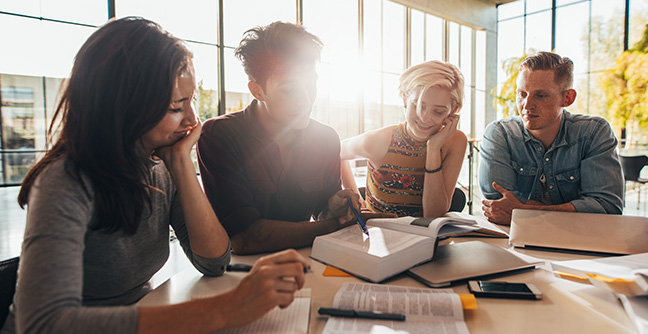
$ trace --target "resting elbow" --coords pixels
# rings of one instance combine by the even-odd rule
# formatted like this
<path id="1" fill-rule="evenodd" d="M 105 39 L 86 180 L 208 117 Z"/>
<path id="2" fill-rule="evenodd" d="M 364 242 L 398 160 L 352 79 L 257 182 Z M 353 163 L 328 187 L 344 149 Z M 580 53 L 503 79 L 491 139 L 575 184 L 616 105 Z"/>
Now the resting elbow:
<path id="1" fill-rule="evenodd" d="M 233 253 L 239 255 L 249 255 L 255 252 L 250 248 L 251 240 L 245 237 L 243 232 L 235 235 L 231 237 L 231 244 Z"/>

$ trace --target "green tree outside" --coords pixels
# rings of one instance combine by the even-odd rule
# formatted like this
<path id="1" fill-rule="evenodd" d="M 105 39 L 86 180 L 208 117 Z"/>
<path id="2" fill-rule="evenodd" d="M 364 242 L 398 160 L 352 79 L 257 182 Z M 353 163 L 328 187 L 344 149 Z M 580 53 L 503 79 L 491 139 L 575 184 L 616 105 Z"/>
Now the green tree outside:
<path id="1" fill-rule="evenodd" d="M 506 74 L 507 79 L 498 91 L 498 87 L 492 88 L 491 93 L 494 97 L 493 104 L 496 109 L 502 113 L 502 118 L 506 118 L 510 116 L 520 115 L 519 114 L 516 103 L 516 97 L 517 95 L 516 90 L 518 73 L 519 73 L 518 69 L 523 60 L 529 56 L 536 53 L 536 50 L 531 49 L 529 52 L 524 54 L 520 57 L 513 57 L 508 59 L 503 62 L 502 67 Z"/>
<path id="2" fill-rule="evenodd" d="M 615 66 L 604 75 L 599 83 L 605 92 L 611 117 L 617 125 L 626 130 L 629 136 L 626 142 L 626 149 L 635 141 L 645 139 L 637 135 L 637 132 L 645 132 L 648 125 L 648 24 L 646 26 L 643 37 L 633 48 L 620 54 L 616 60 Z"/>
<path id="3" fill-rule="evenodd" d="M 203 122 L 208 119 L 214 117 L 218 115 L 218 106 L 214 97 L 217 93 L 213 90 L 204 89 L 202 79 L 198 84 L 197 98 L 196 102 L 196 106 L 198 113 L 199 119 Z"/>

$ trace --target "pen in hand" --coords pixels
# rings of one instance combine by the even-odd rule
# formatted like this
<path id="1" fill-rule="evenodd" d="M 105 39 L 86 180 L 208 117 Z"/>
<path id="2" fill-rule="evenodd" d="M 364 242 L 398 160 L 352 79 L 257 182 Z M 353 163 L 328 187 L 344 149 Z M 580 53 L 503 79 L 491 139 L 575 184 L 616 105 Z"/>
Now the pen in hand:
<path id="1" fill-rule="evenodd" d="M 226 271 L 233 272 L 250 272 L 253 266 L 252 265 L 242 264 L 230 264 L 226 266 Z"/>
<path id="2" fill-rule="evenodd" d="M 355 216 L 357 220 L 357 221 L 361 228 L 364 234 L 366 234 L 368 238 L 369 237 L 369 233 L 365 223 L 364 222 L 361 217 L 357 210 L 354 208 L 350 197 L 347 197 L 347 203 Z"/>
<path id="3" fill-rule="evenodd" d="M 326 315 L 340 317 L 362 318 L 383 320 L 402 321 L 406 321 L 406 316 L 402 314 L 388 313 L 375 312 L 369 311 L 360 311 L 349 309 L 328 308 L 320 307 L 318 310 L 318 314 L 322 315 Z"/>
<path id="4" fill-rule="evenodd" d="M 242 264 L 230 264 L 228 265 L 227 265 L 225 270 L 229 272 L 249 272 L 251 271 L 253 267 L 252 265 Z M 311 272 L 310 267 L 304 267 L 303 271 L 305 272 L 303 273 L 309 273 Z"/>

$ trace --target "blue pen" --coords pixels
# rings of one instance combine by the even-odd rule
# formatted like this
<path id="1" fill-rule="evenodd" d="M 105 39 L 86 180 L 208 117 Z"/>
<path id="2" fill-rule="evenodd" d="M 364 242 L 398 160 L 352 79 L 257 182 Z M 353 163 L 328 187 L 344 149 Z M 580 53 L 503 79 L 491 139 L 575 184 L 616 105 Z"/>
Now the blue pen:
<path id="1" fill-rule="evenodd" d="M 367 228 L 365 224 L 357 210 L 353 207 L 350 197 L 347 197 L 347 203 L 352 211 L 356 217 L 357 221 L 361 228 L 365 235 L 369 236 L 369 233 Z"/>

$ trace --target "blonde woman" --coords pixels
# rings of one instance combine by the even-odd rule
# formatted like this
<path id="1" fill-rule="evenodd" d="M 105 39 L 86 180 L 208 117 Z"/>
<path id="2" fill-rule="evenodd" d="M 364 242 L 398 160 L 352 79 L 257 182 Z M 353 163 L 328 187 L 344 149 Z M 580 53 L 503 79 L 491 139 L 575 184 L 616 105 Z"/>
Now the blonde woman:
<path id="1" fill-rule="evenodd" d="M 366 158 L 368 162 L 366 197 L 366 207 L 372 211 L 393 213 L 402 216 L 438 217 L 443 215 L 448 211 L 464 157 L 467 141 L 465 134 L 458 130 L 459 112 L 462 106 L 464 80 L 462 74 L 453 64 L 437 61 L 429 61 L 409 68 L 400 76 L 399 93 L 403 100 L 405 118 L 404 122 L 368 132 L 342 141 L 341 148 L 341 160 Z M 342 163 L 343 183 L 345 187 L 357 189 L 352 177 L 348 163 Z"/>

